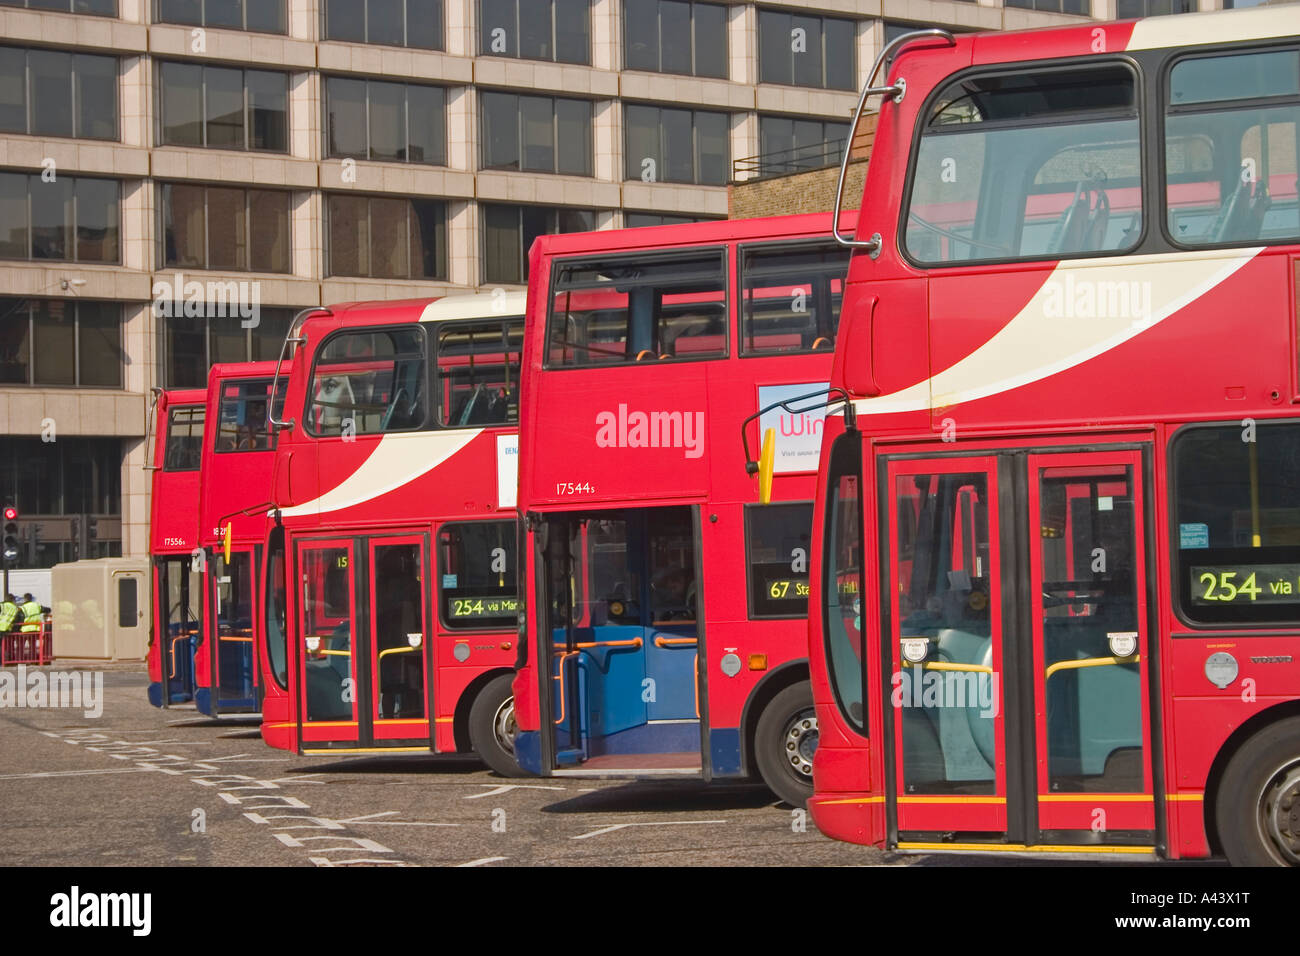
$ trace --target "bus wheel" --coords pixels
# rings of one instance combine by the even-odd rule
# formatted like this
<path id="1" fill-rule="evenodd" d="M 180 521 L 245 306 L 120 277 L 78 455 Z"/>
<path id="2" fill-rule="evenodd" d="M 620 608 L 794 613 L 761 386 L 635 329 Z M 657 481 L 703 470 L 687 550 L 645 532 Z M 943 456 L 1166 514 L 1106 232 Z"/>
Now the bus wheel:
<path id="1" fill-rule="evenodd" d="M 1291 717 L 1268 727 L 1248 740 L 1229 762 L 1218 790 L 1216 820 L 1219 836 L 1226 855 L 1233 865 L 1252 866 L 1300 866 L 1300 717 Z"/>
<path id="2" fill-rule="evenodd" d="M 503 674 L 490 681 L 477 696 L 471 708 L 468 725 L 471 746 L 492 770 L 503 776 L 514 777 L 522 775 L 514 754 L 514 742 L 517 730 L 512 689 L 513 674 Z"/>
<path id="3" fill-rule="evenodd" d="M 792 806 L 802 808 L 813 793 L 812 761 L 818 738 L 818 725 L 809 683 L 799 682 L 779 692 L 764 709 L 757 724 L 755 742 L 755 757 L 761 777 L 775 795 Z"/>

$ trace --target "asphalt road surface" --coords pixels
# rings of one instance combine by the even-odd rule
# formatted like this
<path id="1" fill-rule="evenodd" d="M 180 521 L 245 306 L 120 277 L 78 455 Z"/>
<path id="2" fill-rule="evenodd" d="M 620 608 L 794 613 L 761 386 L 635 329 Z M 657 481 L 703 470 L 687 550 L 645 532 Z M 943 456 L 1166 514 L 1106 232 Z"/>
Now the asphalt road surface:
<path id="1" fill-rule="evenodd" d="M 262 742 L 256 724 L 209 720 L 190 708 L 159 710 L 148 705 L 143 665 L 105 667 L 102 715 L 87 718 L 81 710 L 0 706 L 0 865 L 37 866 L 590 865 L 906 865 L 919 860 L 835 842 L 761 786 L 672 781 L 503 779 L 472 758 L 432 756 L 321 759 L 273 751 Z"/>

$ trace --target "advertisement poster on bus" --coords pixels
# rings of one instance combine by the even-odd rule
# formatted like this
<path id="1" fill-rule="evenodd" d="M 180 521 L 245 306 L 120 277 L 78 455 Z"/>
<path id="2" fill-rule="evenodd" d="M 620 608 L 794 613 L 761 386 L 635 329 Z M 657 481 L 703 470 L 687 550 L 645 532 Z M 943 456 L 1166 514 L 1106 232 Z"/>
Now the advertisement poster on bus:
<path id="1" fill-rule="evenodd" d="M 504 509 L 516 507 L 517 498 L 518 472 L 518 434 L 497 435 L 497 459 L 498 507 Z"/>
<path id="2" fill-rule="evenodd" d="M 775 408 L 759 417 L 760 436 L 772 428 L 775 434 L 774 473 L 783 474 L 817 471 L 824 419 L 827 410 L 820 403 L 824 398 L 823 394 L 804 403 L 795 403 L 795 408 L 815 404 L 820 406 L 804 412 L 790 412 L 783 408 Z M 808 383 L 759 387 L 759 409 L 766 408 L 779 402 L 787 402 L 798 397 L 826 391 L 827 383 Z"/>

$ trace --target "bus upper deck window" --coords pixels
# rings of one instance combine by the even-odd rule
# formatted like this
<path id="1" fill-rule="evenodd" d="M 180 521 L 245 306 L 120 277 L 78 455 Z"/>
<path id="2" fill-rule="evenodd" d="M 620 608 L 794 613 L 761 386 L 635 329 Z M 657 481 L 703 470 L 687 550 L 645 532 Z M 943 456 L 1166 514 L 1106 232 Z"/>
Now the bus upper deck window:
<path id="1" fill-rule="evenodd" d="M 741 282 L 741 354 L 772 354 L 798 352 L 833 351 L 838 324 L 849 251 L 839 245 L 820 244 L 766 245 L 742 249 Z"/>
<path id="2" fill-rule="evenodd" d="M 318 354 L 310 387 L 307 420 L 309 433 L 320 436 L 378 433 L 415 430 L 425 426 L 426 358 L 423 330 L 416 328 L 351 330 L 335 335 L 326 341 Z"/>
<path id="3" fill-rule="evenodd" d="M 912 260 L 933 265 L 981 261 L 1047 259 L 1121 252 L 1133 247 L 1141 237 L 1143 220 L 1140 171 L 1140 129 L 1133 71 L 1123 64 L 1109 64 L 1085 68 L 1074 67 L 968 77 L 948 85 L 931 109 L 914 163 L 904 226 L 905 247 Z"/>
<path id="4" fill-rule="evenodd" d="M 1300 206 L 1297 202 L 1297 153 L 1300 149 L 1300 51 L 1290 50 L 1190 57 L 1178 61 L 1169 72 L 1165 132 L 1165 166 L 1168 235 L 1174 242 L 1189 246 L 1292 242 L 1300 236 Z"/>
<path id="5" fill-rule="evenodd" d="M 727 356 L 727 314 L 726 250 L 714 249 L 686 253 L 625 256 L 555 266 L 549 322 L 547 368 L 642 363 L 686 359 L 719 358 Z"/>

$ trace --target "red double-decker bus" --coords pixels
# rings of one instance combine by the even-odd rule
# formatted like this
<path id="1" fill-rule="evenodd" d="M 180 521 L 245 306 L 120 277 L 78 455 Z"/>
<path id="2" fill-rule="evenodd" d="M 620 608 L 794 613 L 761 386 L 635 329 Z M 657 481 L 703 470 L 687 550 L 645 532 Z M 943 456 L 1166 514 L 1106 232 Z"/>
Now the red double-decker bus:
<path id="1" fill-rule="evenodd" d="M 519 495 L 524 534 L 527 621 L 515 683 L 519 763 L 531 773 L 617 776 L 686 775 L 711 779 L 759 776 L 782 798 L 800 806 L 811 792 L 811 761 L 818 737 L 806 662 L 806 615 L 811 514 L 821 417 L 778 409 L 759 425 L 775 434 L 772 504 L 759 507 L 759 483 L 743 471 L 742 422 L 758 407 L 826 389 L 848 255 L 827 238 L 829 216 L 815 215 L 540 237 L 531 250 Z"/>
<path id="2" fill-rule="evenodd" d="M 203 444 L 199 504 L 199 545 L 203 550 L 205 608 L 203 634 L 195 655 L 195 705 L 200 712 L 215 717 L 252 714 L 260 709 L 260 685 L 256 660 L 256 642 L 259 623 L 258 571 L 262 563 L 274 460 L 273 436 L 268 417 L 273 410 L 271 390 L 275 374 L 275 362 L 216 364 L 210 369 L 206 397 L 207 432 Z"/>
<path id="3" fill-rule="evenodd" d="M 189 702 L 195 697 L 194 646 L 201 632 L 203 604 L 200 583 L 198 503 L 205 414 L 205 393 L 201 390 L 158 390 L 154 404 L 154 446 L 151 460 L 152 480 L 151 492 L 150 556 L 153 569 L 152 631 L 148 651 L 148 698 L 156 708 Z"/>
<path id="4" fill-rule="evenodd" d="M 847 404 L 827 419 L 817 501 L 809 637 L 820 738 L 810 810 L 819 828 L 838 839 L 915 851 L 1102 853 L 1179 858 L 1224 854 L 1234 863 L 1300 863 L 1300 364 L 1297 359 L 1297 276 L 1300 271 L 1300 43 L 1294 11 L 1265 7 L 1019 33 L 952 37 L 937 31 L 900 38 L 884 50 L 862 99 L 883 97 L 856 230 L 832 381 Z"/>
<path id="5" fill-rule="evenodd" d="M 290 330 L 284 353 L 293 348 L 282 419 L 277 418 L 267 544 L 263 655 L 263 737 L 271 746 L 302 753 L 477 752 L 498 772 L 517 773 L 513 758 L 514 720 L 510 684 L 517 624 L 515 511 L 520 348 L 522 344 L 524 294 L 501 291 L 437 299 L 347 304 L 304 314 Z"/>

